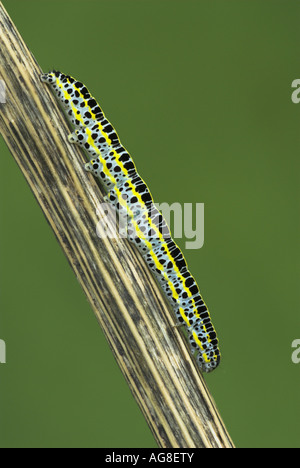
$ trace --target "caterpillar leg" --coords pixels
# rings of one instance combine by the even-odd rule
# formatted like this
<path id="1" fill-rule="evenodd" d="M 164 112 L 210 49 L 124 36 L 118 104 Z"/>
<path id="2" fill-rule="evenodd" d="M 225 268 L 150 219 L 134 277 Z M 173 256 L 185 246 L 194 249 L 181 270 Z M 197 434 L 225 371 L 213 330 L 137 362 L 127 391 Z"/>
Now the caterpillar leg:
<path id="1" fill-rule="evenodd" d="M 93 160 L 89 162 L 84 165 L 85 170 L 88 172 L 92 172 L 92 173 L 94 172 L 93 165 L 94 161 Z"/>
<path id="2" fill-rule="evenodd" d="M 182 322 L 183 323 L 177 322 L 173 325 L 172 324 L 172 328 L 180 328 L 184 326 L 185 324 Z"/>
<path id="3" fill-rule="evenodd" d="M 101 143 L 99 143 L 95 138 L 96 133 L 92 132 L 91 128 L 87 127 L 82 127 L 76 129 L 69 137 L 70 143 L 77 143 L 89 152 L 93 157 L 100 156 L 106 160 L 110 160 L 113 154 L 110 154 L 112 149 L 105 140 L 104 142 L 101 141 L 106 139 L 100 137 Z"/>
<path id="4" fill-rule="evenodd" d="M 79 144 L 79 141 L 78 137 L 77 132 L 74 132 L 70 134 L 69 133 L 68 138 L 69 142 L 73 144 Z"/>

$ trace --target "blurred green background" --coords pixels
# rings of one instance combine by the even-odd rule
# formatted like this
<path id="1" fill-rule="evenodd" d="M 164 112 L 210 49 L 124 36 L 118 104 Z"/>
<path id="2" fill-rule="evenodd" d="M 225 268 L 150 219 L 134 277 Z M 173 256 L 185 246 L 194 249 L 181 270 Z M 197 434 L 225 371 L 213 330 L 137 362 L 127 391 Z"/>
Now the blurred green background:
<path id="1" fill-rule="evenodd" d="M 8 0 L 3 2 L 23 37 L 45 72 L 55 68 L 71 74 L 85 83 L 99 101 L 148 184 L 156 202 L 205 202 L 205 243 L 203 249 L 185 251 L 189 265 L 209 306 L 220 340 L 223 359 L 219 369 L 205 378 L 234 442 L 239 447 L 299 446 L 299 403 L 300 365 L 292 364 L 292 340 L 300 338 L 299 297 L 299 196 L 300 106 L 291 102 L 292 80 L 300 78 L 299 33 L 300 2 L 295 0 L 270 2 L 156 0 L 70 1 Z M 86 299 L 29 188 L 4 143 L 0 139 L 0 260 L 0 336 L 7 344 L 7 364 L 0 366 L 0 447 L 155 447 L 156 443 L 118 368 Z M 183 248 L 185 240 L 176 239 Z"/>

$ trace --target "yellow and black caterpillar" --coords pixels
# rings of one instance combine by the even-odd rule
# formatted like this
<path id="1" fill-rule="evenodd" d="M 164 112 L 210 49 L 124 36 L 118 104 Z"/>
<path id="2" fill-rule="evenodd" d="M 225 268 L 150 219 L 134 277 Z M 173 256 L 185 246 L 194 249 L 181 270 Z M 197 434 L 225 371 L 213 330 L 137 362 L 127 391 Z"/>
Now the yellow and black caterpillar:
<path id="1" fill-rule="evenodd" d="M 207 307 L 201 296 L 197 283 L 189 271 L 186 262 L 182 253 L 171 237 L 169 229 L 162 215 L 155 206 L 149 189 L 137 172 L 135 165 L 130 155 L 122 145 L 116 132 L 105 116 L 99 105 L 82 83 L 69 76 L 55 70 L 41 77 L 42 81 L 51 85 L 58 99 L 62 102 L 70 121 L 75 127 L 74 133 L 69 136 L 70 142 L 80 144 L 93 158 L 86 164 L 85 168 L 99 178 L 108 191 L 107 198 L 114 206 L 119 214 L 127 218 L 127 238 L 136 245 L 160 284 L 173 308 L 177 317 L 178 323 L 186 325 L 192 350 L 198 354 L 196 358 L 202 371 L 209 372 L 216 368 L 220 361 L 220 355 L 216 333 L 211 321 Z"/>

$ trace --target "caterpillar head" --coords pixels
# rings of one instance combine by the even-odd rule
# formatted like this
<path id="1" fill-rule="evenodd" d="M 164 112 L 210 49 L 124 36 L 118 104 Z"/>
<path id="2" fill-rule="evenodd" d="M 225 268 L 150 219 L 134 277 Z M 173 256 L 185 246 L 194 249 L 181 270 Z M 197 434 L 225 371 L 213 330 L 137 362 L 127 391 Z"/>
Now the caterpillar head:
<path id="1" fill-rule="evenodd" d="M 62 73 L 54 71 L 44 74 L 41 75 L 41 81 L 44 82 L 51 84 L 55 83 L 57 76 L 58 73 L 58 77 Z"/>

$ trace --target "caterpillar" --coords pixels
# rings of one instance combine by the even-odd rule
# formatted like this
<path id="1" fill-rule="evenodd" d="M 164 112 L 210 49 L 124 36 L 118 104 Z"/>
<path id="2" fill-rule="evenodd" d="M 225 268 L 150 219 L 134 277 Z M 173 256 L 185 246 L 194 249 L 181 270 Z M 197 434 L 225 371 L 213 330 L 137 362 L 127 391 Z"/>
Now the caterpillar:
<path id="1" fill-rule="evenodd" d="M 158 281 L 174 311 L 177 318 L 177 325 L 185 324 L 191 349 L 195 356 L 201 370 L 205 372 L 210 372 L 218 366 L 220 361 L 220 354 L 216 332 L 212 323 L 208 309 L 200 293 L 198 285 L 190 272 L 182 252 L 172 238 L 169 228 L 164 218 L 155 205 L 151 194 L 145 182 L 140 176 L 130 155 L 122 145 L 114 128 L 106 118 L 98 103 L 92 96 L 84 84 L 69 76 L 55 70 L 41 76 L 41 80 L 51 86 L 58 99 L 62 103 L 68 118 L 75 128 L 74 132 L 68 137 L 70 142 L 80 145 L 91 157 L 90 161 L 85 165 L 85 169 L 99 179 L 107 191 L 106 199 L 111 203 L 120 215 L 127 217 L 127 238 L 138 248 L 150 269 Z"/>

